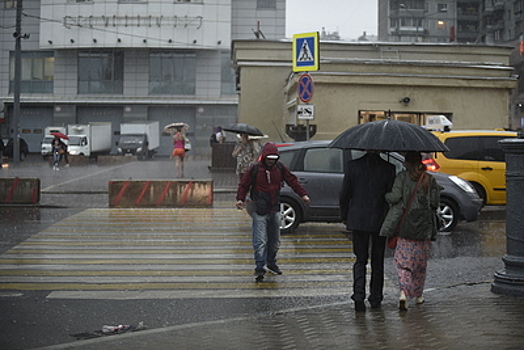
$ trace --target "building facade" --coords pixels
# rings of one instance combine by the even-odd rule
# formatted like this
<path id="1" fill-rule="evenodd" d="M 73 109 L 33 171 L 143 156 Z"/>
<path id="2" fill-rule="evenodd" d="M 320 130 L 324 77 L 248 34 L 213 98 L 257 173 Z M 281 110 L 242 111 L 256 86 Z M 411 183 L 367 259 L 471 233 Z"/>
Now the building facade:
<path id="1" fill-rule="evenodd" d="M 511 65 L 515 68 L 516 76 L 524 76 L 524 61 L 523 57 L 524 45 L 520 45 L 524 40 L 524 0 L 379 0 L 379 40 L 393 42 L 462 43 L 469 44 L 514 46 L 514 51 L 511 57 Z M 509 104 L 511 119 L 510 128 L 524 128 L 524 79 L 519 79 L 517 87 L 511 94 Z"/>
<path id="2" fill-rule="evenodd" d="M 481 31 L 483 21 L 482 12 L 485 1 L 480 0 L 379 0 L 379 41 L 406 42 L 421 42 L 444 43 L 454 42 L 463 43 L 485 43 L 485 38 L 488 33 Z"/>
<path id="3" fill-rule="evenodd" d="M 22 31 L 21 109 L 18 128 L 20 136 L 28 143 L 31 152 L 38 152 L 45 127 L 94 122 L 112 122 L 115 142 L 122 122 L 159 121 L 161 126 L 174 122 L 184 122 L 190 125 L 188 135 L 193 145 L 192 155 L 208 155 L 210 151 L 208 141 L 214 127 L 219 125 L 223 126 L 236 121 L 238 101 L 231 61 L 231 40 L 253 38 L 281 39 L 285 34 L 285 0 L 179 0 L 171 1 L 149 0 L 23 0 Z M 12 137 L 16 127 L 12 125 L 14 77 L 14 37 L 17 1 L 3 0 L 0 12 L 0 79 L 6 83 L 0 85 L 0 100 L 3 104 L 3 112 L 0 116 L 0 136 Z M 172 148 L 171 139 L 165 135 L 161 140 L 159 155 L 169 155 Z"/>
<path id="4" fill-rule="evenodd" d="M 508 128 L 510 124 L 509 97 L 517 81 L 509 61 L 513 47 L 478 45 L 449 45 L 422 43 L 374 43 L 320 42 L 320 70 L 309 72 L 314 86 L 311 100 L 305 104 L 298 97 L 298 81 L 302 73 L 294 73 L 292 66 L 292 41 L 269 41 L 241 40 L 233 42 L 233 57 L 238 77 L 240 92 L 239 117 L 243 122 L 257 126 L 275 141 L 289 141 L 294 136 L 282 134 L 281 130 L 306 130 L 308 125 L 317 129 L 313 139 L 333 139 L 346 129 L 364 122 L 377 120 L 388 117 L 424 126 L 428 116 L 443 115 L 451 120 L 455 130 Z M 313 105 L 313 118 L 305 120 L 297 114 L 297 105 Z"/>

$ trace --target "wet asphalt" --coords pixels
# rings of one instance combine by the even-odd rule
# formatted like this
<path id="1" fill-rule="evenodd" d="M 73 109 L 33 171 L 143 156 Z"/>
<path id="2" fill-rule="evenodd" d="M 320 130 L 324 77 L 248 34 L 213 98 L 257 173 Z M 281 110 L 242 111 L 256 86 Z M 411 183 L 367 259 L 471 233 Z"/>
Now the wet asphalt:
<path id="1" fill-rule="evenodd" d="M 433 245 L 428 270 L 425 293 L 427 302 L 420 306 L 413 306 L 406 314 L 396 310 L 395 275 L 390 251 L 386 254 L 386 276 L 391 281 L 382 310 L 354 313 L 348 294 L 332 298 L 281 298 L 207 300 L 191 303 L 193 312 L 188 311 L 181 321 L 140 331 L 73 341 L 69 335 L 41 335 L 42 341 L 36 341 L 26 334 L 23 342 L 13 326 L 13 307 L 18 312 L 32 312 L 28 296 L 46 304 L 56 302 L 47 300 L 45 293 L 30 293 L 18 298 L 12 294 L 0 294 L 0 308 L 4 309 L 3 329 L 13 329 L 13 335 L 0 342 L 1 349 L 25 349 L 41 347 L 52 349 L 171 349 L 175 348 L 188 349 L 296 349 L 363 349 L 432 348 L 441 349 L 486 348 L 520 349 L 524 343 L 524 333 L 521 329 L 524 319 L 524 299 L 495 295 L 490 290 L 493 273 L 503 267 L 502 258 L 505 252 L 505 212 L 503 207 L 485 207 L 477 222 L 459 224 L 452 234 L 441 235 Z M 2 253 L 40 232 L 68 218 L 91 208 L 108 210 L 107 182 L 118 179 L 165 179 L 174 177 L 174 164 L 168 159 L 99 166 L 93 162 L 84 166 L 73 166 L 56 171 L 38 156 L 31 156 L 27 161 L 0 169 L 0 177 L 37 177 L 41 179 L 41 202 L 35 206 L 1 206 L 0 248 Z M 215 191 L 213 208 L 226 210 L 233 207 L 236 177 L 232 172 L 209 169 L 209 159 L 188 159 L 186 166 L 186 178 L 213 180 Z M 92 308 L 110 307 L 99 301 L 83 301 L 82 306 L 64 302 L 60 303 L 71 313 Z M 299 231 L 343 231 L 334 224 L 303 224 Z M 140 307 L 160 314 L 165 306 L 142 300 Z M 21 325 L 29 323 L 30 316 L 18 318 Z M 220 308 L 220 312 L 206 316 L 206 310 L 214 310 Z M 238 303 L 247 308 L 237 313 Z M 119 302 L 112 307 L 127 305 Z M 181 300 L 171 302 L 184 304 Z M 40 331 L 34 330 L 35 337 Z"/>

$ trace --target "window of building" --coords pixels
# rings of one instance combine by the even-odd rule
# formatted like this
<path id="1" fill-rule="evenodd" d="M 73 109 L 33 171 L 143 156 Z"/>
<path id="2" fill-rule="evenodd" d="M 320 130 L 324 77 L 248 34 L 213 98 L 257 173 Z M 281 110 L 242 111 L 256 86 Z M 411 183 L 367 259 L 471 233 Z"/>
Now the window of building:
<path id="1" fill-rule="evenodd" d="M 21 70 L 20 93 L 53 93 L 54 73 L 54 55 L 52 51 L 27 51 L 25 52 L 21 52 Z M 10 79 L 9 90 L 11 94 L 14 90 L 15 60 L 15 56 L 14 52 L 10 52 Z"/>
<path id="2" fill-rule="evenodd" d="M 187 95 L 194 95 L 196 88 L 196 53 L 193 51 L 151 51 L 149 58 L 149 94 L 155 95 L 162 94 Z"/>
<path id="3" fill-rule="evenodd" d="M 78 94 L 123 94 L 123 72 L 124 60 L 122 51 L 80 51 L 78 58 Z"/>
<path id="4" fill-rule="evenodd" d="M 444 13 L 448 12 L 448 4 L 443 3 L 439 3 L 438 5 L 437 3 L 437 12 L 441 13 L 444 12 Z"/>
<path id="5" fill-rule="evenodd" d="M 7 9 L 15 9 L 17 5 L 17 1 L 15 0 L 4 0 L 4 8 Z"/>
<path id="6" fill-rule="evenodd" d="M 276 0 L 257 0 L 257 9 L 276 9 Z"/>
<path id="7" fill-rule="evenodd" d="M 232 95 L 236 93 L 235 82 L 235 76 L 234 71 L 232 65 L 230 54 L 232 54 L 228 51 L 226 52 L 222 52 L 221 63 L 221 95 Z"/>

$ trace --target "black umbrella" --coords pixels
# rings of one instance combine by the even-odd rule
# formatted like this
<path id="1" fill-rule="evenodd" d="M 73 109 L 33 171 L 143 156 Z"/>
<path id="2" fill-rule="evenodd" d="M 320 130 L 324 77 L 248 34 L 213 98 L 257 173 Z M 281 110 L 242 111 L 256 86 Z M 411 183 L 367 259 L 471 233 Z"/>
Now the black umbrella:
<path id="1" fill-rule="evenodd" d="M 437 137 L 427 130 L 420 126 L 410 123 L 389 119 L 365 123 L 356 126 L 348 129 L 338 136 L 330 143 L 329 147 L 349 149 L 370 150 L 394 151 L 401 152 L 411 151 L 426 152 L 442 152 L 449 151 L 448 147 L 441 142 Z"/>
<path id="2" fill-rule="evenodd" d="M 253 126 L 243 123 L 234 123 L 222 129 L 226 131 L 235 132 L 241 134 L 245 134 L 253 136 L 264 136 L 264 134 L 257 128 Z"/>

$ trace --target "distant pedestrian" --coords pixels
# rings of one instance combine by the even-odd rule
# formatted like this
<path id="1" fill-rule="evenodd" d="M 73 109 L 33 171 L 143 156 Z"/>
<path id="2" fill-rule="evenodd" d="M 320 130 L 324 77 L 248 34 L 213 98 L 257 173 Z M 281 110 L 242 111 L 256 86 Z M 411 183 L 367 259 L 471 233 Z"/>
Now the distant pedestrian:
<path id="1" fill-rule="evenodd" d="M 370 293 L 368 300 L 373 308 L 380 308 L 383 299 L 385 238 L 378 235 L 388 209 L 384 196 L 391 189 L 395 176 L 395 166 L 382 159 L 378 152 L 370 151 L 361 158 L 351 161 L 347 164 L 342 187 L 340 193 L 340 203 L 341 219 L 351 233 L 356 260 L 353 267 L 353 293 L 351 297 L 354 301 L 355 311 L 359 312 L 367 310 L 364 301 L 366 297 L 366 272 L 370 250 L 371 252 L 371 270 Z"/>
<path id="2" fill-rule="evenodd" d="M 60 163 L 62 159 L 67 151 L 67 147 L 65 143 L 58 137 L 55 137 L 52 142 L 53 167 L 54 170 L 57 171 L 59 170 Z M 67 164 L 68 166 L 68 161 Z"/>
<path id="3" fill-rule="evenodd" d="M 232 153 L 232 156 L 237 159 L 236 173 L 241 181 L 245 173 L 250 165 L 257 162 L 262 148 L 262 146 L 258 140 L 249 139 L 249 135 L 242 133 L 244 134 L 240 134 L 241 138 L 239 143 L 235 147 Z"/>
<path id="4" fill-rule="evenodd" d="M 177 128 L 175 133 L 173 136 L 173 149 L 172 156 L 175 160 L 176 178 L 184 178 L 184 164 L 186 144 L 186 136 L 182 132 L 182 128 Z"/>
<path id="5" fill-rule="evenodd" d="M 436 216 L 436 211 L 439 207 L 439 197 L 440 187 L 433 176 L 427 173 L 426 167 L 422 162 L 422 155 L 418 152 L 407 152 L 405 159 L 406 170 L 398 174 L 394 182 L 391 192 L 387 193 L 385 198 L 391 206 L 402 202 L 402 207 L 406 207 L 413 193 L 413 198 L 404 219 L 399 227 L 397 244 L 394 255 L 394 262 L 397 271 L 400 293 L 398 306 L 400 310 L 408 310 L 408 299 L 415 298 L 415 303 L 420 304 L 424 302 L 423 293 L 426 275 L 426 271 L 432 240 L 436 240 L 437 228 L 435 220 Z M 384 225 L 388 225 L 387 220 Z"/>
<path id="6" fill-rule="evenodd" d="M 261 160 L 256 164 L 249 167 L 238 187 L 236 198 L 237 200 L 236 207 L 241 210 L 245 207 L 244 203 L 250 191 L 255 208 L 252 213 L 252 239 L 254 251 L 256 281 L 259 282 L 263 280 L 266 270 L 274 274 L 283 274 L 277 264 L 277 254 L 280 243 L 280 192 L 283 182 L 287 183 L 301 198 L 306 205 L 310 200 L 297 178 L 284 164 L 280 163 L 278 149 L 274 143 L 267 143 L 263 148 Z"/>
<path id="7" fill-rule="evenodd" d="M 226 141 L 226 137 L 224 132 L 221 126 L 217 126 L 214 130 L 210 138 L 210 146 L 215 143 L 223 143 Z"/>

